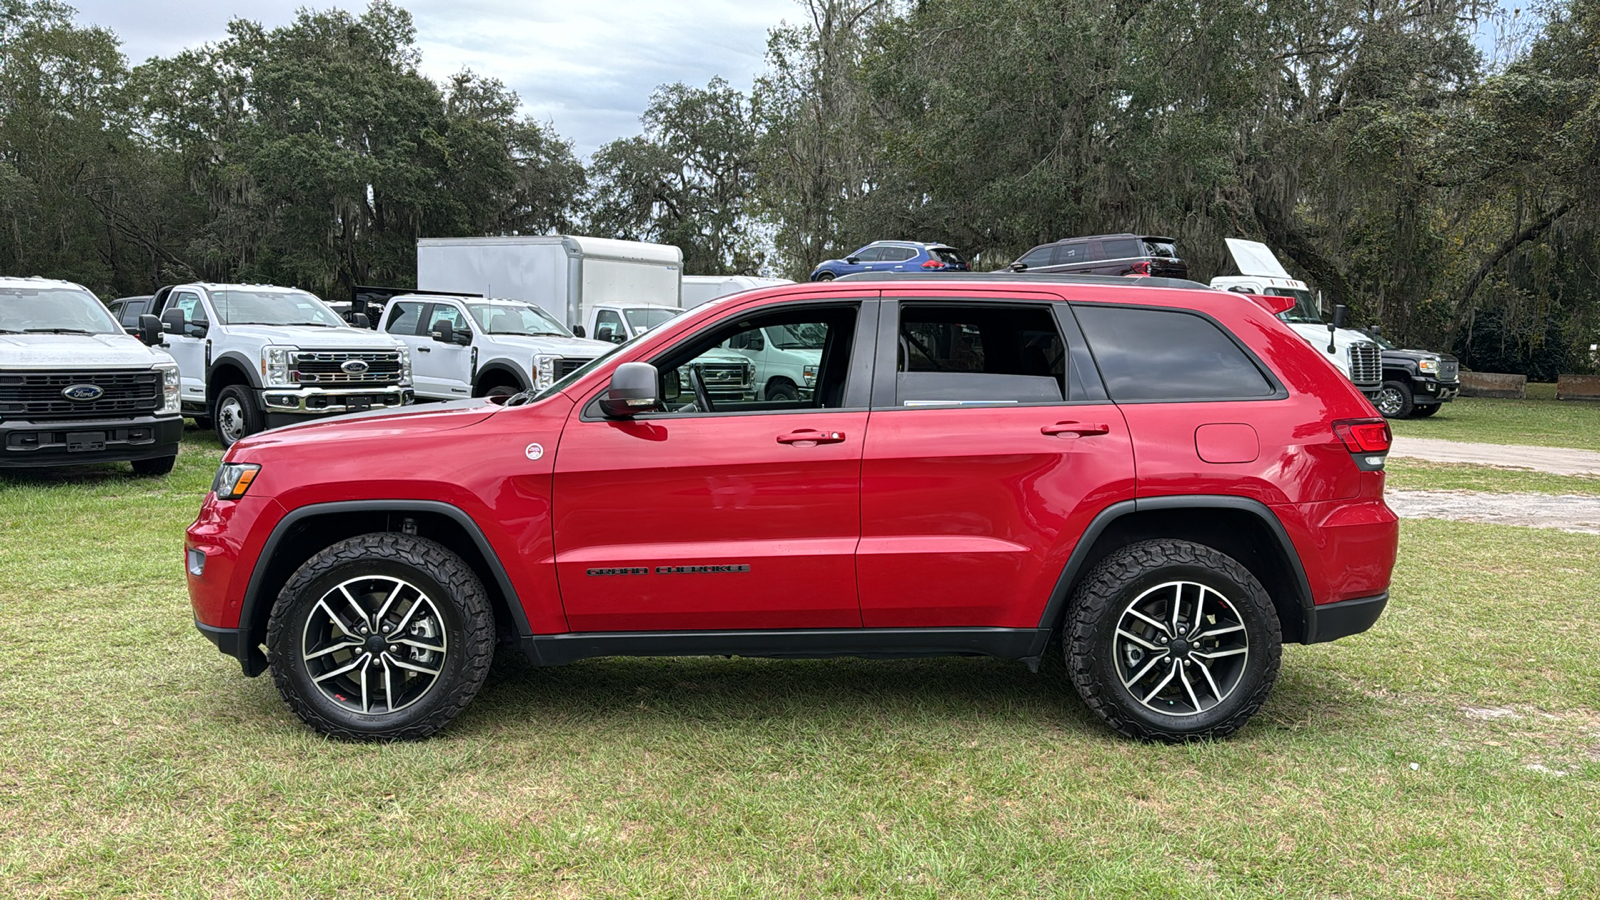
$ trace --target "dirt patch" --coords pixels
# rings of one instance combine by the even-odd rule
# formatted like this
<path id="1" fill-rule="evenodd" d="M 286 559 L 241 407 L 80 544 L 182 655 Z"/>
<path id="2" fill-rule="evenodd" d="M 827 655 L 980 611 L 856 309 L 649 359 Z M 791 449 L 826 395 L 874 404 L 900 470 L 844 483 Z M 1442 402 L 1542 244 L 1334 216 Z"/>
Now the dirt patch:
<path id="1" fill-rule="evenodd" d="M 1600 534 L 1600 497 L 1525 493 L 1494 494 L 1465 491 L 1390 491 L 1384 496 L 1388 504 L 1401 518 L 1431 518 L 1557 529 L 1572 532 Z"/>

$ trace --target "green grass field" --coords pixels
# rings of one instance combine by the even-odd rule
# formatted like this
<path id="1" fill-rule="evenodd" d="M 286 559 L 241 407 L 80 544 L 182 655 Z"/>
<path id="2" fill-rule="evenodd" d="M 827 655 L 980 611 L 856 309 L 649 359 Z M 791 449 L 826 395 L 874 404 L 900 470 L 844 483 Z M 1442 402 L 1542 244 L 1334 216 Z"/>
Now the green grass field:
<path id="1" fill-rule="evenodd" d="M 294 720 L 266 678 L 247 679 L 192 629 L 179 546 L 220 455 L 214 443 L 192 431 L 176 472 L 165 480 L 132 479 L 123 467 L 0 480 L 0 896 L 817 897 L 1600 897 L 1600 598 L 1600 537 L 1427 520 L 1405 523 L 1390 609 L 1372 632 L 1330 645 L 1287 648 L 1277 692 L 1250 726 L 1228 741 L 1171 748 L 1117 739 L 1092 719 L 1058 669 L 1032 676 L 1023 665 L 983 660 L 890 661 L 594 660 L 547 671 L 506 659 L 459 722 L 425 743 L 367 747 L 323 741 Z"/>
<path id="2" fill-rule="evenodd" d="M 1442 405 L 1440 411 L 1428 419 L 1391 420 L 1392 432 L 1400 436 L 1500 444 L 1518 444 L 1600 450 L 1600 402 L 1555 400 L 1555 386 L 1550 384 L 1529 384 L 1525 400 L 1461 398 Z"/>

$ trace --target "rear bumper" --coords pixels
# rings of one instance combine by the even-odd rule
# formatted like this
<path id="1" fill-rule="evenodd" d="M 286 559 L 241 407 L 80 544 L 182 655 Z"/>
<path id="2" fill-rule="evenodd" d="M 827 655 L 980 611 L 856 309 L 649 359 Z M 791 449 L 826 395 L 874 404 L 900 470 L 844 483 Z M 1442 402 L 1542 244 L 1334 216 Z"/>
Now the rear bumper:
<path id="1" fill-rule="evenodd" d="M 176 456 L 183 431 L 183 418 L 177 414 L 109 420 L 33 420 L 11 419 L 0 422 L 0 468 L 44 467 L 133 461 Z"/>
<path id="2" fill-rule="evenodd" d="M 1375 596 L 1351 599 L 1312 607 L 1306 612 L 1305 635 L 1302 643 L 1308 644 L 1327 642 L 1366 631 L 1372 627 L 1387 606 L 1390 594 L 1386 591 Z"/>

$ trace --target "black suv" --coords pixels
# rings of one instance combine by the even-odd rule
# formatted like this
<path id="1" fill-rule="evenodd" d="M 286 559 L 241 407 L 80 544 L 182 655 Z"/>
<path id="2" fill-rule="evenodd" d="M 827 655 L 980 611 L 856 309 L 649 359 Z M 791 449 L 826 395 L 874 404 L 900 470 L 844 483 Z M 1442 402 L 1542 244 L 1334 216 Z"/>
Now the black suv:
<path id="1" fill-rule="evenodd" d="M 1067 238 L 1033 248 L 1009 266 L 1010 271 L 1040 274 L 1107 275 L 1112 276 L 1153 276 L 1187 279 L 1188 267 L 1177 255 L 1174 240 L 1166 237 L 1137 235 L 1126 233 Z"/>

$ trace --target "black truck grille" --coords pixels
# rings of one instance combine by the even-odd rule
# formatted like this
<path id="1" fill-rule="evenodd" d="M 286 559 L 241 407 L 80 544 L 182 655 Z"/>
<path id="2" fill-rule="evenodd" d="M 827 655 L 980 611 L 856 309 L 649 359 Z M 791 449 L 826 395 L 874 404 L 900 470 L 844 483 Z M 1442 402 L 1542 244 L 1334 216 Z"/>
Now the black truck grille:
<path id="1" fill-rule="evenodd" d="M 1381 350 L 1377 344 L 1372 342 L 1358 342 L 1350 345 L 1349 350 L 1352 382 L 1357 385 L 1375 386 L 1382 383 Z"/>
<path id="2" fill-rule="evenodd" d="M 162 406 L 162 372 L 147 369 L 127 371 L 81 371 L 32 373 L 14 372 L 0 373 L 0 417 L 40 419 L 81 419 L 124 418 L 153 413 Z M 101 392 L 95 399 L 73 400 L 62 393 L 73 386 L 91 386 Z M 86 389 L 82 393 L 88 395 L 94 392 Z"/>
<path id="3" fill-rule="evenodd" d="M 563 358 L 555 361 L 555 376 L 557 380 L 563 378 L 584 365 L 592 361 L 592 359 L 579 359 Z"/>
<path id="4" fill-rule="evenodd" d="M 395 351 L 356 352 L 352 351 L 299 351 L 291 355 L 291 365 L 295 373 L 291 378 L 301 384 L 338 386 L 349 385 L 383 385 L 398 384 L 401 376 L 400 355 Z"/>
<path id="5" fill-rule="evenodd" d="M 1438 376 L 1439 381 L 1444 382 L 1454 382 L 1459 381 L 1459 361 L 1456 359 L 1441 359 Z"/>

